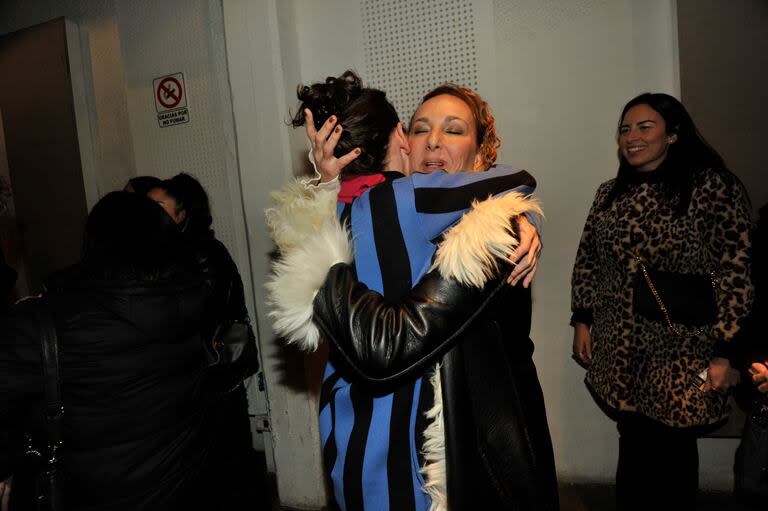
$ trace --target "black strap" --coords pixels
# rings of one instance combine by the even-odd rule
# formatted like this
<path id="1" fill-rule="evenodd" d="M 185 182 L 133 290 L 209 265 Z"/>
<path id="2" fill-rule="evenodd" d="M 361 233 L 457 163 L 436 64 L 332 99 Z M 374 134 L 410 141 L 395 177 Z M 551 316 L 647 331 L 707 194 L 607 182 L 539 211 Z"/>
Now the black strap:
<path id="1" fill-rule="evenodd" d="M 61 381 L 59 367 L 59 348 L 56 330 L 52 314 L 47 307 L 43 306 L 37 309 L 41 336 L 43 369 L 45 380 L 45 408 L 46 428 L 49 445 L 49 463 L 56 463 L 56 453 L 61 443 L 61 434 L 64 409 L 61 397 Z"/>

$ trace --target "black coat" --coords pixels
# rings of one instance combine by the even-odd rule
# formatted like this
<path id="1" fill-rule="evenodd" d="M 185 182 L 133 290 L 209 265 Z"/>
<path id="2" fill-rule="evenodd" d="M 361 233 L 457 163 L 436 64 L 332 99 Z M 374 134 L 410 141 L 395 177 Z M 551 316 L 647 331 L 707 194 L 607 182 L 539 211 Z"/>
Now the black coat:
<path id="1" fill-rule="evenodd" d="M 69 273 L 54 280 L 43 300 L 31 300 L 18 305 L 0 319 L 0 449 L 0 480 L 13 473 L 18 462 L 21 430 L 39 431 L 42 427 L 41 403 L 43 398 L 40 334 L 33 309 L 46 306 L 54 315 L 59 341 L 64 416 L 61 458 L 64 499 L 67 510 L 196 509 L 205 505 L 209 487 L 200 484 L 209 450 L 204 411 L 205 402 L 200 383 L 204 361 L 201 337 L 205 294 L 201 281 L 162 283 L 113 283 L 84 281 Z"/>
<path id="2" fill-rule="evenodd" d="M 206 374 L 206 387 L 216 394 L 210 410 L 210 422 L 213 438 L 211 447 L 210 466 L 213 476 L 207 484 L 217 487 L 217 501 L 212 509 L 231 511 L 261 509 L 268 506 L 269 497 L 266 493 L 264 468 L 257 461 L 252 439 L 246 390 L 242 382 L 244 376 L 242 369 L 247 368 L 249 373 L 258 369 L 257 361 L 254 365 L 219 368 Z M 199 268 L 203 273 L 211 298 L 203 316 L 206 339 L 212 339 L 218 326 L 229 321 L 249 321 L 241 276 L 235 263 L 225 246 L 217 239 L 190 240 L 190 249 L 194 254 Z M 249 332 L 251 342 L 256 343 L 252 328 Z"/>
<path id="3" fill-rule="evenodd" d="M 332 268 L 324 285 L 316 296 L 314 321 L 332 342 L 332 354 L 345 364 L 351 376 L 376 388 L 395 386 L 407 379 L 424 375 L 429 366 L 441 360 L 441 383 L 445 441 L 448 501 L 451 510 L 490 509 L 552 510 L 559 509 L 554 460 L 542 394 L 532 359 L 533 345 L 529 337 L 531 310 L 530 290 L 506 285 L 503 280 L 487 284 L 483 290 L 466 287 L 441 277 L 437 271 L 431 272 L 398 304 L 391 304 L 356 280 L 354 269 L 346 265 L 338 265 Z"/>

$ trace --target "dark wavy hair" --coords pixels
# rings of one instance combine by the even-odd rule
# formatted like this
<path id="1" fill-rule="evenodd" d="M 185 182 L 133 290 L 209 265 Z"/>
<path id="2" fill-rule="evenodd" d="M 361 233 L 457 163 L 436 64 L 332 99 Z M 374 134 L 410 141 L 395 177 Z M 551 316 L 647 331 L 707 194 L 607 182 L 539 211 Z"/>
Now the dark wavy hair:
<path id="1" fill-rule="evenodd" d="M 463 101 L 470 109 L 474 118 L 477 136 L 476 142 L 484 169 L 488 169 L 496 162 L 497 150 L 501 145 L 501 141 L 495 129 L 495 117 L 491 114 L 489 105 L 479 94 L 472 90 L 453 83 L 444 83 L 428 92 L 422 99 L 421 104 L 437 96 L 448 95 L 455 97 Z M 413 115 L 409 123 L 413 125 Z"/>
<path id="2" fill-rule="evenodd" d="M 687 209 L 690 202 L 695 177 L 706 170 L 711 169 L 723 175 L 729 181 L 738 179 L 726 169 L 725 162 L 716 150 L 705 140 L 696 127 L 691 117 L 681 102 L 672 96 L 662 93 L 643 93 L 630 100 L 622 109 L 617 128 L 617 140 L 619 129 L 627 112 L 633 107 L 644 104 L 659 113 L 665 122 L 667 135 L 677 135 L 676 141 L 668 146 L 666 158 L 661 165 L 665 167 L 664 178 L 665 195 L 675 204 L 676 214 L 683 214 Z M 620 165 L 614 186 L 607 196 L 603 206 L 607 208 L 620 196 L 628 191 L 632 178 L 636 171 L 619 150 L 618 152 Z"/>
<path id="3" fill-rule="evenodd" d="M 193 240 L 212 239 L 215 235 L 211 228 L 212 218 L 208 195 L 198 180 L 186 173 L 181 173 L 171 178 L 163 181 L 156 187 L 165 191 L 165 193 L 176 201 L 176 213 L 185 211 L 185 218 L 179 225 L 185 237 Z"/>
<path id="4" fill-rule="evenodd" d="M 400 120 L 393 105 L 388 101 L 384 92 L 375 88 L 364 87 L 359 76 L 349 69 L 337 78 L 329 77 L 323 82 L 298 86 L 297 95 L 301 103 L 297 112 L 290 123 L 296 128 L 305 125 L 304 108 L 309 109 L 313 115 L 315 128 L 319 129 L 331 115 L 335 115 L 344 129 L 334 151 L 336 157 L 343 156 L 358 146 L 362 153 L 343 170 L 342 177 L 375 173 L 381 171 L 386 155 L 390 135 Z"/>
<path id="5" fill-rule="evenodd" d="M 106 195 L 94 206 L 87 218 L 81 266 L 86 276 L 96 279 L 123 281 L 154 281 L 169 277 L 179 265 L 182 257 L 179 228 L 157 203 L 142 195 L 123 191 L 116 191 Z"/>

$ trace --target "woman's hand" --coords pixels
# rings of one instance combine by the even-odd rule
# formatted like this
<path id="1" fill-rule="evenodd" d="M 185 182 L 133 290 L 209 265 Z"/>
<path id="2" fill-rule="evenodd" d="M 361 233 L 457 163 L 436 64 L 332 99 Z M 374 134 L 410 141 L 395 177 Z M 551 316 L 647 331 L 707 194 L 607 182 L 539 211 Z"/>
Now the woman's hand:
<path id="1" fill-rule="evenodd" d="M 0 511 L 9 511 L 9 501 L 12 488 L 12 482 L 13 476 L 9 476 L 6 480 L 0 482 Z"/>
<path id="2" fill-rule="evenodd" d="M 522 280 L 523 287 L 528 288 L 533 279 L 537 269 L 538 259 L 541 249 L 541 243 L 538 233 L 535 228 L 523 214 L 516 218 L 520 242 L 515 252 L 515 256 L 511 261 L 514 265 L 513 270 L 507 280 L 510 285 L 515 285 Z"/>
<path id="3" fill-rule="evenodd" d="M 591 334 L 589 326 L 583 323 L 576 322 L 574 326 L 573 355 L 575 360 L 585 367 L 591 363 Z"/>
<path id="4" fill-rule="evenodd" d="M 739 371 L 731 367 L 730 361 L 725 358 L 715 357 L 709 363 L 707 379 L 704 387 L 704 391 L 714 391 L 722 393 L 727 393 L 731 387 L 739 383 L 740 377 Z"/>
<path id="5" fill-rule="evenodd" d="M 764 393 L 768 392 L 768 367 L 767 363 L 756 362 L 751 364 L 749 371 L 753 384 L 755 384 L 760 392 Z"/>
<path id="6" fill-rule="evenodd" d="M 307 136 L 311 144 L 311 154 L 317 171 L 321 177 L 320 182 L 328 182 L 339 176 L 344 167 L 357 158 L 361 152 L 360 148 L 356 148 L 340 158 L 334 157 L 334 150 L 343 130 L 342 125 L 336 125 L 336 116 L 330 116 L 319 130 L 315 129 L 313 114 L 309 109 L 304 109 L 305 125 Z"/>

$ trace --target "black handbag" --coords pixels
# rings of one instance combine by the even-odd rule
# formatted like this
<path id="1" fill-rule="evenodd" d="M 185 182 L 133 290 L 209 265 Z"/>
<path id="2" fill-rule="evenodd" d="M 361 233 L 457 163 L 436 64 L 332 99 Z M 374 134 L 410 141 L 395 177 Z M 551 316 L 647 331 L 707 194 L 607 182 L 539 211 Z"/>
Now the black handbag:
<path id="1" fill-rule="evenodd" d="M 205 348 L 208 367 L 217 388 L 233 390 L 246 378 L 256 373 L 260 369 L 255 337 L 248 316 L 244 318 L 235 320 L 229 319 L 224 321 L 217 326 L 212 337 L 205 342 Z M 232 292 L 232 283 L 230 282 L 226 303 L 229 303 Z"/>
<path id="2" fill-rule="evenodd" d="M 61 386 L 59 366 L 59 346 L 54 322 L 50 311 L 42 305 L 35 310 L 40 327 L 45 388 L 45 435 L 26 433 L 23 457 L 14 475 L 14 480 L 9 504 L 12 511 L 62 511 L 61 478 L 59 467 L 59 454 L 62 444 L 62 423 L 64 410 L 61 398 Z"/>
<path id="3" fill-rule="evenodd" d="M 258 354 L 255 340 L 250 323 L 246 321 L 228 321 L 220 325 L 216 330 L 211 340 L 206 343 L 206 352 L 210 385 L 211 390 L 222 392 L 230 392 L 236 389 L 244 379 L 256 373 L 259 368 Z"/>
<path id="4" fill-rule="evenodd" d="M 234 319 L 228 318 L 219 323 L 210 339 L 205 341 L 205 352 L 209 368 L 215 368 L 239 374 L 241 380 L 256 373 L 259 369 L 259 355 L 256 346 L 256 338 L 253 334 L 253 328 L 246 312 L 242 319 Z M 227 296 L 224 302 L 229 307 L 232 300 L 232 289 L 235 284 L 234 279 L 230 279 L 227 289 Z"/>
<path id="5" fill-rule="evenodd" d="M 208 367 L 225 366 L 235 366 L 241 364 L 252 370 L 246 376 L 254 374 L 258 369 L 258 361 L 255 340 L 252 335 L 252 329 L 249 321 L 228 321 L 220 325 L 216 330 L 210 343 L 207 344 Z"/>
<path id="6" fill-rule="evenodd" d="M 633 289 L 633 308 L 635 313 L 650 320 L 665 322 L 672 333 L 679 337 L 693 337 L 698 335 L 715 322 L 717 317 L 717 307 L 715 293 L 717 280 L 714 274 L 689 274 L 674 272 L 655 271 L 648 267 L 640 256 L 635 256 L 639 267 Z"/>

